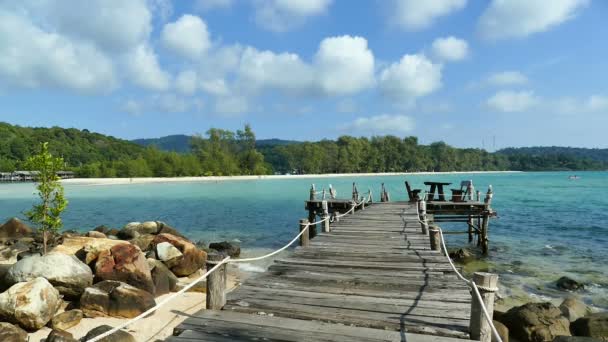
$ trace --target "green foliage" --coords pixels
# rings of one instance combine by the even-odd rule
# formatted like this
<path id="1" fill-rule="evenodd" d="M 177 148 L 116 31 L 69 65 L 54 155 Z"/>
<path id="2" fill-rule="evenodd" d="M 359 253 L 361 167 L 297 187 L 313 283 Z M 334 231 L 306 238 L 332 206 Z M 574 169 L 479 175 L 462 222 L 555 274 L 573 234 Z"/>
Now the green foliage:
<path id="1" fill-rule="evenodd" d="M 36 178 L 38 194 L 41 201 L 39 204 L 35 204 L 31 210 L 26 212 L 25 214 L 29 221 L 39 226 L 39 230 L 43 232 L 44 240 L 44 253 L 46 253 L 47 247 L 47 235 L 49 232 L 53 234 L 57 233 L 62 226 L 61 213 L 66 209 L 68 202 L 64 196 L 64 191 L 56 171 L 60 171 L 64 165 L 63 159 L 53 157 L 49 150 L 47 142 L 41 144 L 40 153 L 29 158 L 26 164 L 30 170 L 37 172 Z"/>

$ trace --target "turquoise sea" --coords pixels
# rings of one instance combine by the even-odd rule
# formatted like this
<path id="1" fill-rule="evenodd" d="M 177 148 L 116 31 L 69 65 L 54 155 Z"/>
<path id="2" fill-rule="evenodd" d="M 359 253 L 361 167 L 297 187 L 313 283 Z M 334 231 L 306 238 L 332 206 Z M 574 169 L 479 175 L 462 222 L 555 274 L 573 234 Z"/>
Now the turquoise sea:
<path id="1" fill-rule="evenodd" d="M 315 183 L 318 189 L 332 185 L 338 190 L 338 197 L 350 197 L 352 181 L 356 182 L 361 193 L 371 187 L 377 201 L 381 182 L 385 183 L 391 194 L 392 200 L 404 200 L 406 195 L 403 183 L 406 179 L 416 188 L 423 188 L 423 182 L 428 180 L 447 181 L 459 184 L 461 180 L 472 179 L 477 189 L 485 191 L 490 183 L 494 189 L 493 207 L 500 215 L 490 223 L 490 257 L 478 266 L 500 274 L 502 294 L 521 300 L 558 298 L 568 295 L 554 288 L 554 281 L 565 274 L 586 284 L 586 289 L 578 294 L 588 303 L 608 310 L 608 172 L 578 172 L 579 180 L 568 180 L 570 173 L 556 172 L 543 173 L 479 174 L 344 177 L 309 179 L 296 178 L 290 179 L 238 180 L 214 182 L 168 183 L 113 185 L 66 185 L 66 195 L 70 203 L 64 218 L 65 228 L 86 231 L 100 225 L 120 227 L 131 221 L 162 220 L 174 226 L 194 240 L 212 241 L 238 239 L 248 255 L 280 247 L 290 240 L 297 232 L 298 219 L 306 217 L 304 203 L 311 183 Z M 0 221 L 14 216 L 23 217 L 22 212 L 30 207 L 35 199 L 33 184 L 0 184 Z M 465 235 L 448 235 L 447 240 L 449 247 L 463 246 L 467 244 Z M 464 224 L 442 224 L 445 229 L 464 229 Z"/>

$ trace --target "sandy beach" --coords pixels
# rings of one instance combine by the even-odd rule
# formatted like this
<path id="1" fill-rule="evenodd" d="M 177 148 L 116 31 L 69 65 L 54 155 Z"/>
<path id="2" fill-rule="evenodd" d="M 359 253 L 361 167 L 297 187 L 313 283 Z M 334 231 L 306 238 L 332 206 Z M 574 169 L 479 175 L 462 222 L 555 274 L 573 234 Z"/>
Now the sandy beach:
<path id="1" fill-rule="evenodd" d="M 135 178 L 80 178 L 66 179 L 62 180 L 62 184 L 77 185 L 111 185 L 134 184 L 162 183 L 173 182 L 208 182 L 231 181 L 258 180 L 295 179 L 327 178 L 342 177 L 362 177 L 385 176 L 431 175 L 475 174 L 518 173 L 522 171 L 454 171 L 450 172 L 406 172 L 384 173 L 356 173 L 334 174 L 317 174 L 295 175 L 267 175 L 245 176 L 230 176 L 186 177 L 157 177 Z"/>

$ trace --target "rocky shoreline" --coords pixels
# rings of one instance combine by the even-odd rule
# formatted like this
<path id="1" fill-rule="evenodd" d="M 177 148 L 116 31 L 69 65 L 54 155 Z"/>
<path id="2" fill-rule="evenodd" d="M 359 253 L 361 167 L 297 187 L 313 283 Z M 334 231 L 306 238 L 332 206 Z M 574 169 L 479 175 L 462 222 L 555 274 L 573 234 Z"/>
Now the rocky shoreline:
<path id="1" fill-rule="evenodd" d="M 0 341 L 27 341 L 28 334 L 47 327 L 52 329 L 45 341 L 78 341 L 67 330 L 76 326 L 85 318 L 132 318 L 155 306 L 157 297 L 179 290 L 204 274 L 207 253 L 216 252 L 238 257 L 240 253 L 240 245 L 230 242 L 213 243 L 210 250 L 203 242 L 192 242 L 166 223 L 153 221 L 129 223 L 120 229 L 101 226 L 83 234 L 73 231 L 66 231 L 51 240 L 48 254 L 42 255 L 42 236 L 15 217 L 0 226 L 0 337 Z M 85 341 L 110 329 L 109 325 L 100 325 L 87 332 L 81 341 Z M 121 337 L 111 341 L 136 341 L 128 332 L 121 332 Z M 205 281 L 193 287 L 190 291 L 205 292 Z"/>

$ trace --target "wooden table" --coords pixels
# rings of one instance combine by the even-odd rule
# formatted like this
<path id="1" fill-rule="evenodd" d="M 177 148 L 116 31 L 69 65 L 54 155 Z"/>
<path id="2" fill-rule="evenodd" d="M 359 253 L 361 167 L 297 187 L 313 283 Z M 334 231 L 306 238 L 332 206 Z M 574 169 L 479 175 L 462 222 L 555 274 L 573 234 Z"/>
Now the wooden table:
<path id="1" fill-rule="evenodd" d="M 439 197 L 438 201 L 445 201 L 445 196 L 443 186 L 447 186 L 453 183 L 439 182 L 424 182 L 425 185 L 429 185 L 430 186 L 430 190 L 428 194 L 427 195 L 427 201 L 433 201 L 435 196 L 435 192 L 437 188 L 438 192 Z"/>

